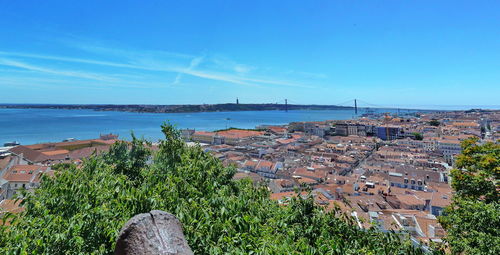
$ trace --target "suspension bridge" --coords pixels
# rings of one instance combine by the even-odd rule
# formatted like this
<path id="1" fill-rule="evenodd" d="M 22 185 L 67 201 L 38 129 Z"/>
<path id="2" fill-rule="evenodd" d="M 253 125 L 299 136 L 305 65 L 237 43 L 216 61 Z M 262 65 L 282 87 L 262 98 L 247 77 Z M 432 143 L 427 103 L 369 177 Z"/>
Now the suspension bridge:
<path id="1" fill-rule="evenodd" d="M 382 105 L 371 103 L 361 99 L 347 99 L 349 100 L 344 100 L 337 103 L 327 105 L 330 106 L 336 106 L 341 107 L 352 108 L 355 115 L 362 113 L 373 113 L 375 109 L 385 109 L 393 111 L 397 111 L 398 115 L 406 112 L 410 112 L 412 109 L 397 107 L 399 106 Z M 283 99 L 275 103 L 277 104 L 282 104 L 285 111 L 288 111 L 290 105 L 310 105 L 312 104 L 303 103 L 296 101 L 292 99 Z"/>

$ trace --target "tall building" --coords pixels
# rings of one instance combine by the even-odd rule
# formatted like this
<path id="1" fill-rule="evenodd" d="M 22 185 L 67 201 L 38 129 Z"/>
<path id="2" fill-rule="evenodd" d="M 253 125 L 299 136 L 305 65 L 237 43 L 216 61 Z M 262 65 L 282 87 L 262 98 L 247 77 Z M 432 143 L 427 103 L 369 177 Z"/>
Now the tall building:
<path id="1" fill-rule="evenodd" d="M 393 140 L 397 139 L 400 135 L 401 131 L 400 127 L 394 126 L 380 126 L 382 127 L 377 127 L 377 137 L 383 140 Z"/>

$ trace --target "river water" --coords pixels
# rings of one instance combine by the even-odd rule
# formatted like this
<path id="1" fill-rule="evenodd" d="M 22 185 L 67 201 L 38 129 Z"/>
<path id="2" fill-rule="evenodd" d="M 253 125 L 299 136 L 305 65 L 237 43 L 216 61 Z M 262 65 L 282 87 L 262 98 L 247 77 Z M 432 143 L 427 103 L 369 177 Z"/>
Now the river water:
<path id="1" fill-rule="evenodd" d="M 122 139 L 128 139 L 132 130 L 137 137 L 143 137 L 155 141 L 163 136 L 160 129 L 161 124 L 168 121 L 180 128 L 190 128 L 210 131 L 228 127 L 247 128 L 253 128 L 257 126 L 266 124 L 275 125 L 285 124 L 295 121 L 314 121 L 351 119 L 355 117 L 353 110 L 311 110 L 277 111 L 212 112 L 188 113 L 141 113 L 82 110 L 38 109 L 0 109 L 0 148 L 4 142 L 17 141 L 23 144 L 29 144 L 45 142 L 57 142 L 67 138 L 85 139 L 98 138 L 99 134 L 110 133 L 118 134 Z M 375 112 L 394 112 L 394 109 L 374 109 Z"/>

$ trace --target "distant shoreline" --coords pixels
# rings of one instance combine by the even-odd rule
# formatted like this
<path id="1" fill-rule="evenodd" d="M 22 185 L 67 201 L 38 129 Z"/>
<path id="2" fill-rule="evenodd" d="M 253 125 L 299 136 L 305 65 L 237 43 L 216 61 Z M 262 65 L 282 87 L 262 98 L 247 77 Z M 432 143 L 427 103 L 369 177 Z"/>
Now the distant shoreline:
<path id="1" fill-rule="evenodd" d="M 111 111 L 146 113 L 185 113 L 208 112 L 221 112 L 244 111 L 251 111 L 290 110 L 346 110 L 353 109 L 355 107 L 330 105 L 321 105 L 271 104 L 241 104 L 230 103 L 226 104 L 212 104 L 190 105 L 124 105 L 102 104 L 0 104 L 0 109 L 59 109 L 78 110 Z"/>

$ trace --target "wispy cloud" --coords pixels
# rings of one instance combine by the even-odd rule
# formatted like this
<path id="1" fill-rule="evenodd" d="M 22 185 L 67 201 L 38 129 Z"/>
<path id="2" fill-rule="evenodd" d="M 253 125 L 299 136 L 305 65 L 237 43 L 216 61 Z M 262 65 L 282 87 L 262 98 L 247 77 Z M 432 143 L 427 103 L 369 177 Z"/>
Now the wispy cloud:
<path id="1" fill-rule="evenodd" d="M 247 73 L 254 69 L 254 68 L 247 65 L 238 64 L 234 66 L 234 70 L 238 73 Z"/>
<path id="2" fill-rule="evenodd" d="M 292 75 L 286 72 L 286 76 L 297 76 L 293 79 L 276 78 L 281 73 L 261 74 L 254 73 L 254 70 L 265 69 L 237 62 L 224 56 L 216 54 L 212 55 L 203 54 L 202 56 L 168 51 L 140 50 L 128 48 L 115 47 L 111 48 L 107 46 L 111 42 L 97 42 L 94 40 L 86 38 L 77 38 L 77 40 L 66 40 L 65 45 L 84 50 L 90 53 L 107 54 L 126 58 L 128 62 L 138 68 L 150 70 L 178 72 L 179 79 L 174 79 L 174 84 L 178 83 L 184 74 L 200 78 L 233 83 L 243 85 L 264 86 L 273 85 L 308 88 L 314 87 L 313 85 L 296 81 L 312 78 L 327 78 L 322 74 L 316 74 L 308 72 L 304 72 L 292 71 Z M 179 64 L 179 61 L 184 61 L 188 59 L 195 64 L 190 63 L 188 68 L 183 68 L 184 64 Z M 204 68 L 198 68 L 202 62 L 207 64 Z M 201 60 L 200 63 L 195 62 Z"/>
<path id="3" fill-rule="evenodd" d="M 105 81 L 88 79 L 75 79 L 71 76 L 55 76 L 50 74 L 42 73 L 25 69 L 21 70 L 16 70 L 0 69 L 0 85 L 7 85 L 7 84 L 19 86 L 25 85 L 34 86 L 61 86 L 79 88 L 103 88 L 107 87 L 118 88 L 163 88 L 169 84 L 167 82 L 149 81 L 127 79 L 120 74 L 114 76 L 120 77 L 109 81 Z"/>
<path id="4" fill-rule="evenodd" d="M 213 63 L 222 68 L 234 71 L 238 74 L 243 75 L 255 70 L 258 68 L 249 65 L 238 63 L 228 58 L 220 56 L 212 56 L 211 59 Z"/>
<path id="5" fill-rule="evenodd" d="M 56 75 L 74 77 L 102 81 L 110 81 L 109 76 L 104 76 L 91 73 L 80 72 L 74 71 L 68 71 L 52 69 L 26 63 L 9 59 L 4 58 L 0 58 L 0 65 L 9 66 L 37 72 L 52 74 Z"/>
<path id="6" fill-rule="evenodd" d="M 178 70 L 184 74 L 190 75 L 195 77 L 207 79 L 211 80 L 222 81 L 235 84 L 254 86 L 259 86 L 258 84 L 252 83 L 247 82 L 238 77 L 233 76 L 231 75 L 214 73 L 214 72 L 199 71 L 193 70 Z"/>
<path id="7" fill-rule="evenodd" d="M 206 56 L 202 56 L 200 57 L 196 57 L 192 59 L 189 65 L 185 70 L 185 72 L 189 72 L 191 71 L 199 65 L 201 64 L 205 57 Z M 173 83 L 175 85 L 179 84 L 183 74 L 185 73 L 183 72 L 179 72 L 176 77 Z"/>
<path id="8" fill-rule="evenodd" d="M 66 40 L 62 41 L 65 45 L 74 48 L 79 49 L 91 53 L 96 53 L 106 55 L 112 55 L 120 57 L 135 58 L 155 57 L 160 58 L 165 58 L 169 59 L 173 58 L 182 59 L 191 59 L 197 56 L 194 55 L 181 53 L 168 51 L 156 50 L 145 50 L 143 49 L 139 50 L 131 48 L 126 48 L 118 46 L 114 47 L 109 46 L 110 42 L 96 42 L 95 40 L 85 39 L 81 39 L 77 40 Z"/>
<path id="9" fill-rule="evenodd" d="M 139 84 L 142 71 L 147 71 L 158 80 L 165 80 L 167 73 L 176 74 L 171 83 L 165 82 L 166 86 L 180 84 L 184 76 L 189 76 L 209 80 L 239 85 L 263 87 L 272 85 L 290 87 L 310 88 L 314 86 L 299 81 L 272 77 L 254 72 L 259 69 L 249 65 L 238 63 L 227 58 L 219 56 L 213 56 L 204 54 L 200 56 L 179 53 L 160 51 L 147 51 L 104 47 L 100 45 L 96 46 L 91 44 L 75 43 L 68 43 L 69 46 L 92 53 L 93 58 L 78 58 L 62 56 L 0 51 L 0 61 L 0 65 L 9 66 L 42 73 L 101 81 L 103 82 L 130 83 L 132 79 L 120 78 L 118 74 L 127 74 L 131 70 L 136 70 L 139 74 L 135 78 Z M 57 62 L 63 68 L 55 68 L 40 64 L 33 64 L 25 60 L 37 60 L 35 59 Z M 88 68 L 94 70 L 96 66 L 114 67 L 113 71 L 109 71 L 105 74 L 87 71 L 82 71 Z M 61 62 L 84 64 L 86 66 L 78 66 L 79 70 L 67 70 Z M 16 60 L 19 58 L 25 61 Z"/>
<path id="10" fill-rule="evenodd" d="M 23 57 L 21 58 L 38 59 L 51 60 L 58 61 L 69 62 L 85 64 L 94 65 L 106 66 L 113 67 L 122 68 L 139 69 L 156 71 L 160 71 L 163 69 L 157 69 L 150 67 L 126 63 L 122 63 L 107 61 L 87 59 L 68 57 L 56 56 L 50 55 L 32 54 L 28 53 L 10 52 L 0 51 L 0 55 L 6 56 Z"/>

